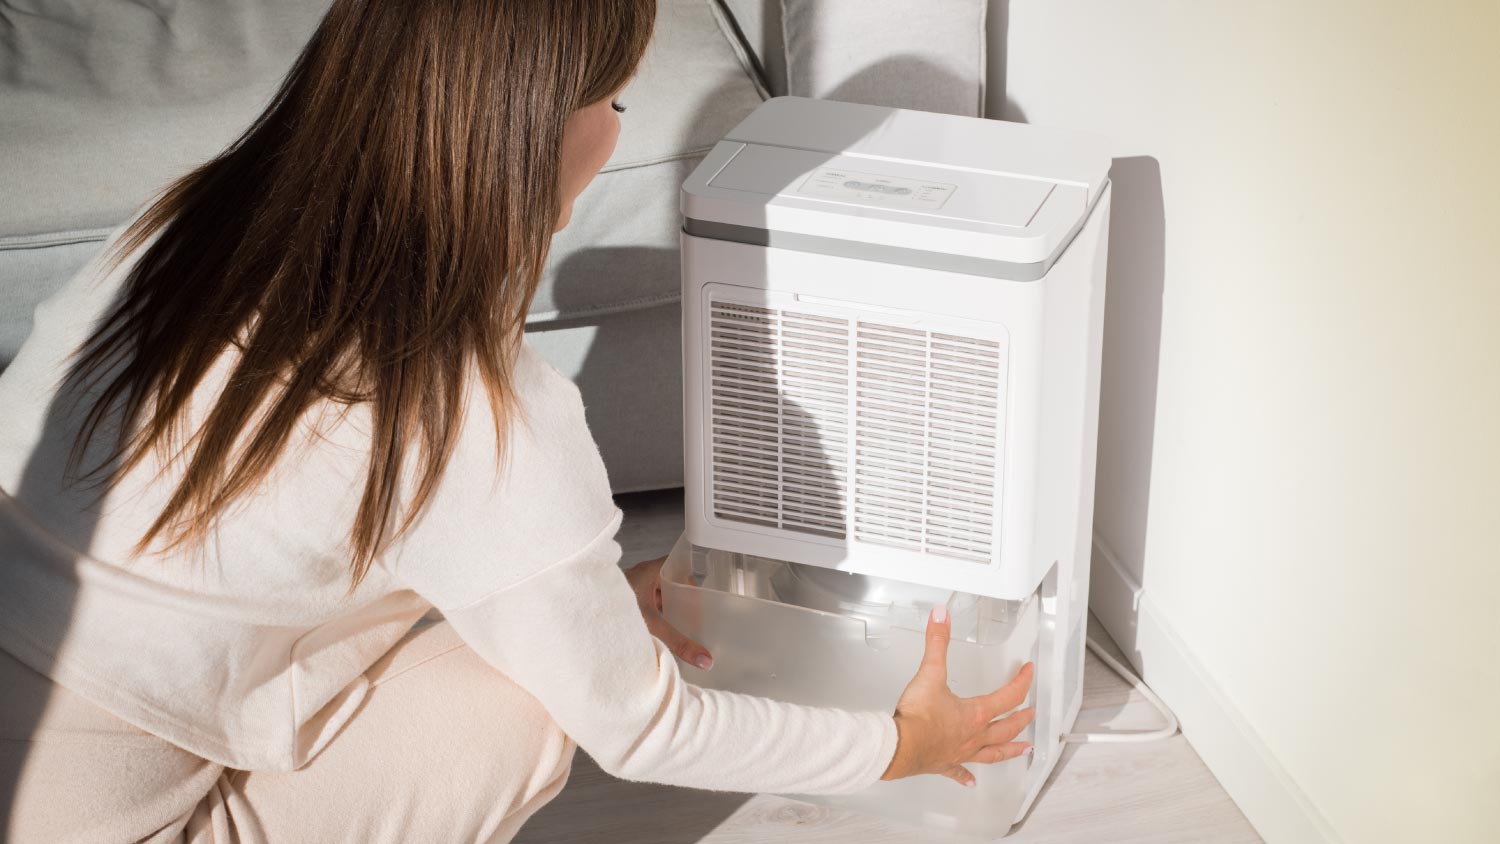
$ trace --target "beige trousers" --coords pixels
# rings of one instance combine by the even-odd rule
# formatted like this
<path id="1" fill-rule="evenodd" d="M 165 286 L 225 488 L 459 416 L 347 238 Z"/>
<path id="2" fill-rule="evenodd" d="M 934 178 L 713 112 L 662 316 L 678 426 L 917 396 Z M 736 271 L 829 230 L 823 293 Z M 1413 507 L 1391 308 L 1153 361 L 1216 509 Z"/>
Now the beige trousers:
<path id="1" fill-rule="evenodd" d="M 0 829 L 13 844 L 61 844 L 65 842 L 184 842 L 220 844 L 266 842 L 508 842 L 530 816 L 562 790 L 575 748 L 533 697 L 477 657 L 444 622 L 415 629 L 367 672 L 373 687 L 351 721 L 311 763 L 292 773 L 228 770 L 130 726 L 0 652 Z"/>

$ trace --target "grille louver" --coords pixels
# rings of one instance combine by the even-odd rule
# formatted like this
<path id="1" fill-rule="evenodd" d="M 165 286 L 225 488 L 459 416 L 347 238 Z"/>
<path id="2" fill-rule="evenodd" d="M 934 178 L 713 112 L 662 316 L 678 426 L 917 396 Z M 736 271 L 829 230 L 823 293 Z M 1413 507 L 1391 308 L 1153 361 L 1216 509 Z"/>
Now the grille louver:
<path id="1" fill-rule="evenodd" d="M 718 301 L 710 303 L 709 352 L 712 506 L 719 519 L 839 539 L 852 535 L 859 540 L 966 560 L 988 561 L 993 553 L 996 482 L 1000 469 L 998 429 L 1002 348 L 997 341 L 879 323 L 855 316 L 843 317 Z"/>

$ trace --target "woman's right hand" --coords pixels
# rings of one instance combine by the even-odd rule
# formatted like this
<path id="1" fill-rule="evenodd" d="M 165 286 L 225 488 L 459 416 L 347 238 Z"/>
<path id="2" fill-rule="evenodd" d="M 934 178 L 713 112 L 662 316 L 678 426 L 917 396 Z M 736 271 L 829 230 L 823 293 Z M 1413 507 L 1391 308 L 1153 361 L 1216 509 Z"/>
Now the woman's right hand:
<path id="1" fill-rule="evenodd" d="M 962 763 L 993 763 L 1013 758 L 1029 751 L 1030 743 L 1012 741 L 1034 719 L 1034 708 L 1029 707 L 999 718 L 1025 701 L 1034 674 L 1034 664 L 1027 662 L 1012 681 L 991 693 L 971 698 L 960 698 L 948 688 L 946 659 L 951 627 L 946 607 L 935 607 L 927 624 L 925 652 L 918 671 L 899 699 L 894 717 L 899 732 L 896 752 L 882 779 L 892 780 L 919 774 L 939 774 L 971 787 L 976 781 Z"/>

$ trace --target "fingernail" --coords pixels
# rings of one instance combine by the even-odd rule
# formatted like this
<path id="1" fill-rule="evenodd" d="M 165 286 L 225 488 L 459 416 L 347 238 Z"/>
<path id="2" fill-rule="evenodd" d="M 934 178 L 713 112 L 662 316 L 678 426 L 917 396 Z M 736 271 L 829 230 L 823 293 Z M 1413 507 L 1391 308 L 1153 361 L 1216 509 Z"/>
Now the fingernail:
<path id="1" fill-rule="evenodd" d="M 708 670 L 712 667 L 713 661 L 709 655 L 705 654 L 701 654 L 693 658 L 693 664 L 700 669 L 704 670 Z"/>
<path id="2" fill-rule="evenodd" d="M 945 604 L 938 604 L 933 606 L 931 613 L 931 617 L 933 621 L 940 624 L 948 622 L 948 609 Z"/>
<path id="3" fill-rule="evenodd" d="M 1023 752 L 1022 751 L 1022 756 L 1029 758 L 1033 757 L 1034 750 L 1034 746 L 1027 746 Z"/>
<path id="4" fill-rule="evenodd" d="M 977 784 L 976 780 L 972 779 L 964 781 L 963 785 L 968 788 L 974 788 Z"/>

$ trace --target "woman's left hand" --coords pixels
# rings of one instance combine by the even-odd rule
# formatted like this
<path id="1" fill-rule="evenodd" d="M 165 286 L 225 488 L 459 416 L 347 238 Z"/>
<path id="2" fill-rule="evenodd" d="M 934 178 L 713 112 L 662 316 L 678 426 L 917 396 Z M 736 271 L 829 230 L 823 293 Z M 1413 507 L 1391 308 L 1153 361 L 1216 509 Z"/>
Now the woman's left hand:
<path id="1" fill-rule="evenodd" d="M 649 631 L 681 659 L 704 670 L 711 668 L 713 660 L 706 648 L 689 638 L 667 622 L 662 613 L 662 595 L 660 587 L 660 571 L 667 557 L 663 557 L 638 563 L 624 573 L 634 592 L 643 618 Z"/>

